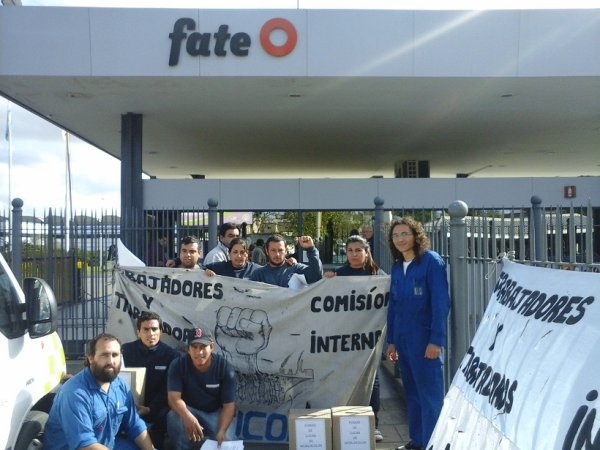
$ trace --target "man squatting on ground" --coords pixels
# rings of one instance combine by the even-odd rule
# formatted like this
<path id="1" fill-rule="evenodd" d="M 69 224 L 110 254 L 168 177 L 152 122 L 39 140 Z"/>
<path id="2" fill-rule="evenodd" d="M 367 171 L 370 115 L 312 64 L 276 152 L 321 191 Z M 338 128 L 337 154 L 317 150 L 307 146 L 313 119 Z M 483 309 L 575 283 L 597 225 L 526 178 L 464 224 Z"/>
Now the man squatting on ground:
<path id="1" fill-rule="evenodd" d="M 214 340 L 209 329 L 195 328 L 189 338 L 187 354 L 183 354 L 169 366 L 167 386 L 170 411 L 167 418 L 168 435 L 173 446 L 178 450 L 190 450 L 205 438 L 217 440 L 219 447 L 224 440 L 235 440 L 235 413 L 236 378 L 233 366 L 220 355 L 214 352 Z"/>
<path id="2" fill-rule="evenodd" d="M 137 339 L 122 345 L 124 365 L 128 367 L 145 367 L 146 371 L 145 380 L 145 392 L 143 404 L 136 404 L 139 413 L 149 426 L 148 430 L 155 447 L 160 450 L 164 449 L 164 444 L 166 432 L 166 418 L 169 411 L 167 397 L 167 371 L 171 362 L 178 357 L 180 353 L 172 347 L 161 341 L 161 337 L 163 329 L 163 321 L 157 313 L 149 311 L 143 311 L 137 319 Z"/>
<path id="3" fill-rule="evenodd" d="M 99 450 L 107 449 L 126 450 L 135 449 L 152 450 L 153 446 L 144 421 L 137 413 L 132 394 L 125 382 L 118 377 L 121 367 L 121 344 L 117 337 L 104 333 L 89 341 L 85 363 L 85 368 L 66 382 L 62 387 L 54 400 L 45 429 L 43 446 L 45 450 L 70 450 L 74 449 Z"/>

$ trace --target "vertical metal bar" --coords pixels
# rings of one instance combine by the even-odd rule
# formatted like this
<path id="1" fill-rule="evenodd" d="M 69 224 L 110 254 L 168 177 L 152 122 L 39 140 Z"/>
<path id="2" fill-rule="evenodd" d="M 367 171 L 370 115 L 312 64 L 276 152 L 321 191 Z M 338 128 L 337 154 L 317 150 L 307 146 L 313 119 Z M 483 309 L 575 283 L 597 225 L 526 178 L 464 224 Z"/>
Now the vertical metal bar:
<path id="1" fill-rule="evenodd" d="M 512 208 L 510 214 L 510 219 L 508 232 L 509 234 L 509 255 L 516 253 L 515 237 L 516 233 L 515 226 L 515 221 L 514 208 Z"/>
<path id="2" fill-rule="evenodd" d="M 24 203 L 22 199 L 18 198 L 14 198 L 11 203 L 13 207 L 12 228 L 12 245 L 10 246 L 11 250 L 11 269 L 18 283 L 22 284 L 22 227 L 23 221 L 22 208 Z"/>
<path id="3" fill-rule="evenodd" d="M 567 236 L 569 244 L 569 263 L 577 263 L 576 256 L 576 229 L 574 208 L 572 202 L 569 209 L 569 218 L 567 230 Z"/>
<path id="4" fill-rule="evenodd" d="M 522 209 L 520 209 L 519 214 L 519 248 L 518 259 L 525 261 L 527 258 L 526 231 L 525 223 L 526 219 L 525 211 Z"/>
<path id="5" fill-rule="evenodd" d="M 451 335 L 452 339 L 449 345 L 449 364 L 451 373 L 455 373 L 470 343 L 467 333 L 468 304 L 467 299 L 467 278 L 465 257 L 466 249 L 466 230 L 465 217 L 468 211 L 466 203 L 458 200 L 449 205 L 448 212 L 450 216 L 450 270 L 452 307 L 451 318 Z"/>
<path id="6" fill-rule="evenodd" d="M 585 239 L 586 249 L 585 260 L 586 264 L 591 264 L 594 262 L 593 255 L 593 232 L 594 228 L 593 219 L 593 210 L 590 198 L 588 200 L 587 211 L 586 216 L 585 235 Z"/>
<path id="7" fill-rule="evenodd" d="M 300 236 L 304 235 L 303 230 L 303 212 L 302 210 L 298 210 L 297 212 L 296 231 L 297 236 Z M 331 239 L 333 239 L 333 236 L 330 236 Z"/>
<path id="8" fill-rule="evenodd" d="M 384 244 L 385 240 L 383 236 L 382 236 L 384 228 L 384 211 L 383 207 L 384 203 L 384 199 L 379 197 L 375 197 L 373 201 L 375 206 L 374 209 L 374 224 L 373 228 L 374 232 L 374 240 L 373 242 L 375 250 L 376 248 L 375 254 L 377 257 L 384 254 L 385 250 Z M 386 273 L 390 273 L 391 269 L 391 265 L 388 267 L 381 267 Z"/>
<path id="9" fill-rule="evenodd" d="M 209 229 L 208 238 L 208 250 L 214 248 L 218 243 L 218 228 L 217 223 L 218 217 L 217 212 L 218 200 L 211 198 L 209 198 L 207 202 L 208 206 L 208 231 Z"/>
<path id="10" fill-rule="evenodd" d="M 544 233 L 542 227 L 542 211 L 541 207 L 542 199 L 537 196 L 531 196 L 532 210 L 532 219 L 530 223 L 530 240 L 533 240 L 532 251 L 531 257 L 532 261 L 541 261 L 543 256 L 543 245 Z"/>
<path id="11" fill-rule="evenodd" d="M 47 251 L 46 255 L 45 264 L 46 267 L 45 272 L 46 272 L 45 279 L 54 291 L 55 263 L 55 255 L 54 248 L 55 244 L 54 235 L 54 227 L 55 227 L 53 214 L 52 209 L 49 209 L 48 212 L 46 224 L 47 227 L 46 232 L 47 238 L 46 247 Z"/>
<path id="12" fill-rule="evenodd" d="M 499 253 L 502 255 L 506 253 L 506 235 L 505 224 L 504 215 L 501 215 L 499 223 Z"/>
<path id="13" fill-rule="evenodd" d="M 560 209 L 556 206 L 554 214 L 554 220 L 552 220 L 552 210 L 550 210 L 550 222 L 554 230 L 554 245 L 553 260 L 557 262 L 562 262 L 563 258 L 562 233 L 562 214 Z"/>

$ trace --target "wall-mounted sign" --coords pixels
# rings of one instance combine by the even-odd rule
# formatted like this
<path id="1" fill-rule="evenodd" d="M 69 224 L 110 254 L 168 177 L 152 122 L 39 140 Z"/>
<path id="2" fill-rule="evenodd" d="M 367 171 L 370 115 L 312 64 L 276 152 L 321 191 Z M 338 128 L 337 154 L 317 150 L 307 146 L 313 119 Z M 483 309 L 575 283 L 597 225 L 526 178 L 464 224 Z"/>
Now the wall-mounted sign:
<path id="1" fill-rule="evenodd" d="M 169 66 L 174 66 L 178 64 L 182 46 L 185 40 L 185 48 L 188 55 L 208 57 L 212 54 L 221 57 L 227 56 L 228 52 L 237 57 L 247 57 L 252 44 L 250 35 L 245 32 L 238 32 L 233 34 L 229 33 L 229 25 L 225 24 L 220 25 L 215 33 L 195 31 L 197 25 L 195 20 L 191 18 L 180 18 L 175 23 L 169 37 L 171 44 L 169 60 Z M 293 51 L 297 42 L 297 32 L 295 27 L 288 19 L 278 18 L 269 19 L 262 27 L 259 34 L 261 46 L 266 53 L 276 57 L 284 57 Z M 284 44 L 276 45 L 271 39 L 271 33 L 278 29 L 287 35 Z"/>
<path id="2" fill-rule="evenodd" d="M 564 198 L 575 198 L 576 196 L 576 186 L 572 185 L 570 186 L 564 186 Z"/>

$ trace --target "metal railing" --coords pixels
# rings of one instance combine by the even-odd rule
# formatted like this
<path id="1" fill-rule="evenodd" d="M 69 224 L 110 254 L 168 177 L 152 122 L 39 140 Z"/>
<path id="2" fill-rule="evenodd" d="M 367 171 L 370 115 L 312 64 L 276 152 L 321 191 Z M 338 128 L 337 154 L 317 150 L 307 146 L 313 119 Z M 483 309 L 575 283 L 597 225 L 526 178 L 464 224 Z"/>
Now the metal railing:
<path id="1" fill-rule="evenodd" d="M 474 335 L 500 271 L 498 265 L 499 257 L 506 255 L 518 262 L 553 268 L 599 272 L 598 243 L 594 241 L 594 230 L 598 229 L 599 208 L 586 205 L 564 209 L 541 206 L 541 201 L 534 197 L 530 208 L 493 208 L 469 211 L 468 206 L 459 200 L 445 208 L 428 208 L 390 211 L 383 208 L 383 199 L 375 198 L 373 212 L 360 213 L 371 218 L 375 234 L 374 246 L 377 262 L 388 274 L 393 264 L 388 246 L 389 225 L 394 216 L 412 215 L 422 222 L 433 247 L 448 263 L 453 306 L 449 323 L 449 345 L 446 364 L 448 375 L 455 370 Z M 44 211 L 37 216 L 22 217 L 22 201 L 13 201 L 12 228 L 7 219 L 0 217 L 0 249 L 18 277 L 35 276 L 45 278 L 55 291 L 60 307 L 59 331 L 69 359 L 83 356 L 85 342 L 104 330 L 112 295 L 113 267 L 117 239 L 126 236 L 135 243 L 135 252 L 144 262 L 150 262 L 159 238 L 166 235 L 168 256 L 175 256 L 177 249 L 176 244 L 184 235 L 198 236 L 206 252 L 210 235 L 216 240 L 216 228 L 224 216 L 222 212 L 204 210 L 184 211 L 171 210 L 132 212 L 131 217 L 144 217 L 142 223 L 124 219 L 113 212 L 82 212 L 68 216 L 62 211 Z M 337 243 L 332 251 L 323 251 L 330 264 L 341 264 L 345 258 L 342 245 L 353 227 L 340 226 L 324 231 L 334 235 L 318 240 L 319 245 Z M 269 228 L 247 236 L 252 240 L 274 230 Z M 220 220 L 209 221 L 209 213 L 221 215 Z M 244 229 L 243 234 L 252 229 L 251 223 Z M 302 220 L 296 226 L 302 230 Z"/>

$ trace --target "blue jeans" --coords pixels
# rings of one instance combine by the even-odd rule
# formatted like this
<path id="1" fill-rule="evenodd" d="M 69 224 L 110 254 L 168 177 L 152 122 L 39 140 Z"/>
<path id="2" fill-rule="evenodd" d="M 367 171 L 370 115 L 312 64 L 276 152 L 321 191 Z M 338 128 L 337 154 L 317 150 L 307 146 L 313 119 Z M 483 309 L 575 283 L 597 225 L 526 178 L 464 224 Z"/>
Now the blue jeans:
<path id="1" fill-rule="evenodd" d="M 198 444 L 191 441 L 184 428 L 182 419 L 172 411 L 169 411 L 167 418 L 167 431 L 172 447 L 176 450 L 191 450 L 195 447 L 197 448 Z M 221 409 L 211 412 L 206 412 L 187 406 L 187 408 L 196 418 L 204 429 L 204 437 L 209 439 L 216 440 L 216 434 L 218 430 Z M 225 433 L 225 440 L 235 440 L 236 419 L 235 417 Z"/>

